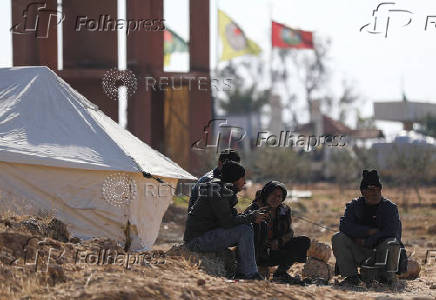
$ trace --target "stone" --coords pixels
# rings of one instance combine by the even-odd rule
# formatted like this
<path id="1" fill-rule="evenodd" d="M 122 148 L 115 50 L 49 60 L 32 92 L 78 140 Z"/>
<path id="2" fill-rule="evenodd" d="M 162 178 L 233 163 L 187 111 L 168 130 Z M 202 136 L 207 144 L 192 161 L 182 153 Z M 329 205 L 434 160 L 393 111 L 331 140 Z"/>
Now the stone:
<path id="1" fill-rule="evenodd" d="M 223 251 L 217 252 L 195 252 L 191 251 L 184 246 L 184 244 L 173 245 L 173 247 L 165 253 L 168 256 L 182 256 L 187 260 L 198 264 L 200 269 L 204 270 L 208 274 L 214 276 L 220 276 L 225 277 L 232 278 L 236 271 L 237 265 L 236 251 L 232 251 L 231 249 L 227 249 Z"/>
<path id="2" fill-rule="evenodd" d="M 50 286 L 53 286 L 57 284 L 57 283 L 61 283 L 66 282 L 66 279 L 63 268 L 61 266 L 52 264 L 54 265 L 48 265 L 47 276 L 47 281 Z"/>
<path id="3" fill-rule="evenodd" d="M 430 234 L 436 234 L 436 224 L 429 226 L 427 230 L 427 233 Z"/>
<path id="4" fill-rule="evenodd" d="M 311 243 L 310 247 L 307 252 L 307 256 L 315 258 L 324 262 L 327 263 L 331 256 L 332 252 L 332 251 L 331 247 L 327 244 L 319 242 L 316 240 L 312 240 Z"/>
<path id="5" fill-rule="evenodd" d="M 412 280 L 418 278 L 421 268 L 420 264 L 415 260 L 409 258 L 408 261 L 407 272 L 404 273 L 399 276 L 401 279 L 405 279 Z"/>
<path id="6" fill-rule="evenodd" d="M 321 260 L 311 257 L 309 257 L 303 268 L 302 274 L 303 278 L 309 278 L 313 280 L 317 280 L 320 279 L 328 281 L 332 278 L 333 273 L 332 269 L 329 264 Z"/>

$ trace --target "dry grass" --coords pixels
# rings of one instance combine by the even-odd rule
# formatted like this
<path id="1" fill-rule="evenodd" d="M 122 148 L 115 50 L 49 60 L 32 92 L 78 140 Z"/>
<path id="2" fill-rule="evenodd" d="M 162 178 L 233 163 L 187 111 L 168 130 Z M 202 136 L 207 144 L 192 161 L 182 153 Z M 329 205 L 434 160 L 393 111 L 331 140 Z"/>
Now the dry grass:
<path id="1" fill-rule="evenodd" d="M 0 217 L 0 299 L 273 299 L 388 299 L 411 299 L 419 296 L 434 299 L 436 295 L 435 283 L 436 273 L 436 263 L 422 266 L 421 277 L 412 281 L 402 281 L 403 287 L 400 293 L 395 293 L 387 288 L 346 290 L 331 286 L 321 286 L 311 285 L 307 287 L 292 286 L 267 282 L 233 282 L 205 271 L 199 260 L 193 260 L 175 253 L 167 255 L 164 264 L 134 265 L 129 269 L 116 264 L 95 265 L 74 262 L 76 250 L 94 253 L 102 248 L 125 253 L 116 243 L 107 239 L 96 239 L 76 244 L 61 241 L 47 236 L 47 231 L 35 232 L 34 228 L 21 225 L 30 218 L 9 213 Z M 408 207 L 403 206 L 401 190 L 384 189 L 384 195 L 399 204 L 403 225 L 404 239 L 407 248 L 415 250 L 414 257 L 422 263 L 428 248 L 436 249 L 436 236 L 428 232 L 429 227 L 436 224 L 436 207 L 436 188 L 423 189 L 421 194 L 425 199 L 422 206 L 417 205 L 418 201 L 411 192 L 407 195 Z M 345 203 L 359 195 L 353 190 L 346 190 L 341 193 L 334 185 L 314 185 L 307 187 L 294 187 L 301 189 L 310 188 L 313 192 L 313 198 L 290 204 L 294 209 L 299 211 L 302 215 L 333 228 L 337 228 L 338 221 L 343 212 Z M 159 254 L 156 249 L 169 249 L 175 240 L 180 240 L 183 232 L 184 209 L 172 206 L 165 217 L 154 253 Z M 316 226 L 294 218 L 294 228 L 297 235 L 307 235 L 330 244 L 331 233 Z M 27 247 L 32 258 L 37 249 L 44 259 L 40 259 L 40 268 L 36 273 L 32 264 L 23 265 L 24 251 L 28 238 L 34 236 L 38 237 Z M 40 224 L 50 224 L 52 216 L 32 217 Z M 303 266 L 299 264 L 290 269 L 293 275 L 301 274 Z M 46 265 L 49 249 L 53 247 L 57 250 Z M 247 190 L 244 196 L 249 200 L 253 191 Z M 18 258 L 22 260 L 10 265 L 11 260 Z M 61 250 L 65 252 L 62 257 L 58 257 Z M 333 256 L 328 263 L 334 264 Z M 45 242 L 37 245 L 38 240 Z"/>

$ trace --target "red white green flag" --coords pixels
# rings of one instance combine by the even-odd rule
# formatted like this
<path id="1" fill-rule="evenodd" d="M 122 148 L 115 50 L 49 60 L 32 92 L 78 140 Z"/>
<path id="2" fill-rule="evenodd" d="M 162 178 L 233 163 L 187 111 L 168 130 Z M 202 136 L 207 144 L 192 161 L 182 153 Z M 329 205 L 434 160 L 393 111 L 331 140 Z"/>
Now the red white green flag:
<path id="1" fill-rule="evenodd" d="M 285 48 L 304 49 L 313 49 L 313 45 L 312 32 L 308 31 L 293 29 L 282 24 L 272 21 L 272 47 L 282 48 L 287 49 Z"/>

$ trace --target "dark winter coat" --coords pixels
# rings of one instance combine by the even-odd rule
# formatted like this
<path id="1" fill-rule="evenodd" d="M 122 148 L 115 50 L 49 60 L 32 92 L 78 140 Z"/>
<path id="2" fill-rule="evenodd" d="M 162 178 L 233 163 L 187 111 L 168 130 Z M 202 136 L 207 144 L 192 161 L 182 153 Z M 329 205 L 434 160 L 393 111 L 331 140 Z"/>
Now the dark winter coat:
<path id="1" fill-rule="evenodd" d="M 346 204 L 346 207 L 344 215 L 340 220 L 339 230 L 351 238 L 365 238 L 365 246 L 372 248 L 376 246 L 381 241 L 387 238 L 395 237 L 401 242 L 402 230 L 402 225 L 399 216 L 397 205 L 387 199 L 382 197 L 382 199 L 378 206 L 376 213 L 376 223 L 379 230 L 377 234 L 370 236 L 367 233 L 370 227 L 362 224 L 362 220 L 364 215 L 366 206 L 364 197 L 359 197 Z"/>
<path id="2" fill-rule="evenodd" d="M 388 238 L 396 238 L 400 243 L 402 248 L 405 248 L 401 241 L 402 233 L 402 224 L 399 215 L 397 205 L 383 197 L 376 210 L 376 218 L 375 222 L 379 231 L 378 233 L 370 236 L 368 234 L 369 226 L 363 224 L 363 220 L 365 212 L 365 197 L 359 197 L 346 204 L 345 212 L 343 217 L 340 220 L 339 230 L 351 238 L 361 238 L 365 239 L 365 247 L 370 248 L 375 248 L 377 244 Z M 405 272 L 407 267 L 407 257 L 404 250 L 402 251 L 400 256 L 399 273 Z"/>
<path id="3" fill-rule="evenodd" d="M 198 194 L 200 185 L 209 182 L 214 178 L 220 178 L 221 174 L 221 172 L 218 168 L 214 168 L 216 169 L 211 170 L 201 177 L 192 188 L 190 197 L 188 205 L 188 209 L 187 211 L 189 212 L 191 208 L 198 198 Z"/>
<path id="4" fill-rule="evenodd" d="M 204 185 L 201 189 L 201 193 L 188 213 L 185 229 L 184 237 L 184 241 L 188 242 L 194 238 L 202 235 L 208 231 L 220 228 L 230 228 L 242 224 L 250 224 L 253 220 L 253 214 L 238 214 L 237 210 L 233 207 L 238 203 L 237 195 L 231 190 L 218 178 L 214 178 L 209 182 Z"/>
<path id="5" fill-rule="evenodd" d="M 272 239 L 278 239 L 280 248 L 283 244 L 282 237 L 286 234 L 290 233 L 290 237 L 293 237 L 293 231 L 291 226 L 292 222 L 291 214 L 291 210 L 288 206 L 284 204 L 280 204 L 276 209 L 276 217 L 273 223 L 273 234 Z M 253 223 L 254 237 L 255 250 L 256 256 L 256 260 L 258 261 L 268 257 L 268 245 L 267 247 L 268 231 L 267 224 L 265 221 L 260 223 Z M 253 201 L 253 202 L 245 211 L 245 213 L 250 213 L 260 208 L 257 202 Z"/>

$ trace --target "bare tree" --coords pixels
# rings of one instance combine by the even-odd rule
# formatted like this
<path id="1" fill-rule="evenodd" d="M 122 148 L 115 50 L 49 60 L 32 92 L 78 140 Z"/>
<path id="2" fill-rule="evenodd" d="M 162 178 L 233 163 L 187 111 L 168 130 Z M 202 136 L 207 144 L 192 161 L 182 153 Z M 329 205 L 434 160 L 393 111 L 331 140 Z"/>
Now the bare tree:
<path id="1" fill-rule="evenodd" d="M 418 198 L 420 204 L 423 202 L 419 190 L 423 183 L 430 181 L 432 165 L 435 159 L 433 146 L 419 145 L 410 144 L 406 147 L 400 147 L 394 146 L 388 164 L 389 169 L 396 184 L 398 184 L 403 191 L 403 195 L 406 188 L 413 188 Z"/>
<path id="2" fill-rule="evenodd" d="M 281 74 L 283 80 L 290 78 L 287 60 L 288 55 L 291 58 L 297 77 L 303 85 L 305 93 L 305 99 L 310 113 L 312 109 L 312 103 L 315 96 L 315 92 L 321 92 L 328 80 L 329 75 L 328 60 L 329 51 L 331 43 L 330 39 L 324 39 L 318 38 L 314 40 L 314 49 L 310 51 L 293 50 L 279 49 L 279 56 L 283 64 L 284 68 Z"/>
<path id="3" fill-rule="evenodd" d="M 346 187 L 357 179 L 360 170 L 358 160 L 353 150 L 348 148 L 337 150 L 332 153 L 331 158 L 328 162 L 330 169 L 334 170 L 334 176 L 339 189 L 342 194 L 345 187 Z"/>
<path id="4" fill-rule="evenodd" d="M 230 63 L 218 73 L 220 78 L 232 78 L 232 89 L 224 90 L 222 97 L 219 98 L 219 107 L 224 110 L 228 114 L 239 114 L 256 113 L 260 112 L 264 105 L 267 104 L 270 96 L 270 90 L 263 90 L 259 89 L 255 73 L 258 72 L 262 73 L 263 67 L 261 63 L 254 67 L 257 71 L 253 71 L 253 64 L 247 62 L 243 62 L 236 65 L 234 63 Z"/>
<path id="5" fill-rule="evenodd" d="M 253 172 L 252 177 L 259 181 L 278 180 L 286 183 L 295 182 L 306 182 L 310 180 L 311 172 L 310 156 L 311 154 L 307 152 L 298 152 L 290 148 L 259 148 L 256 152 L 253 158 L 252 167 Z"/>
<path id="6" fill-rule="evenodd" d="M 355 109 L 354 107 L 356 103 L 360 98 L 355 89 L 353 84 L 346 80 L 342 80 L 342 92 L 338 99 L 339 113 L 339 120 L 343 123 L 345 123 L 347 116 L 348 115 L 350 111 L 354 111 Z"/>
<path id="7" fill-rule="evenodd" d="M 435 137 L 436 139 L 436 116 L 432 116 L 428 115 L 427 117 L 423 119 L 420 123 L 420 127 L 422 127 L 417 131 L 425 135 Z"/>

